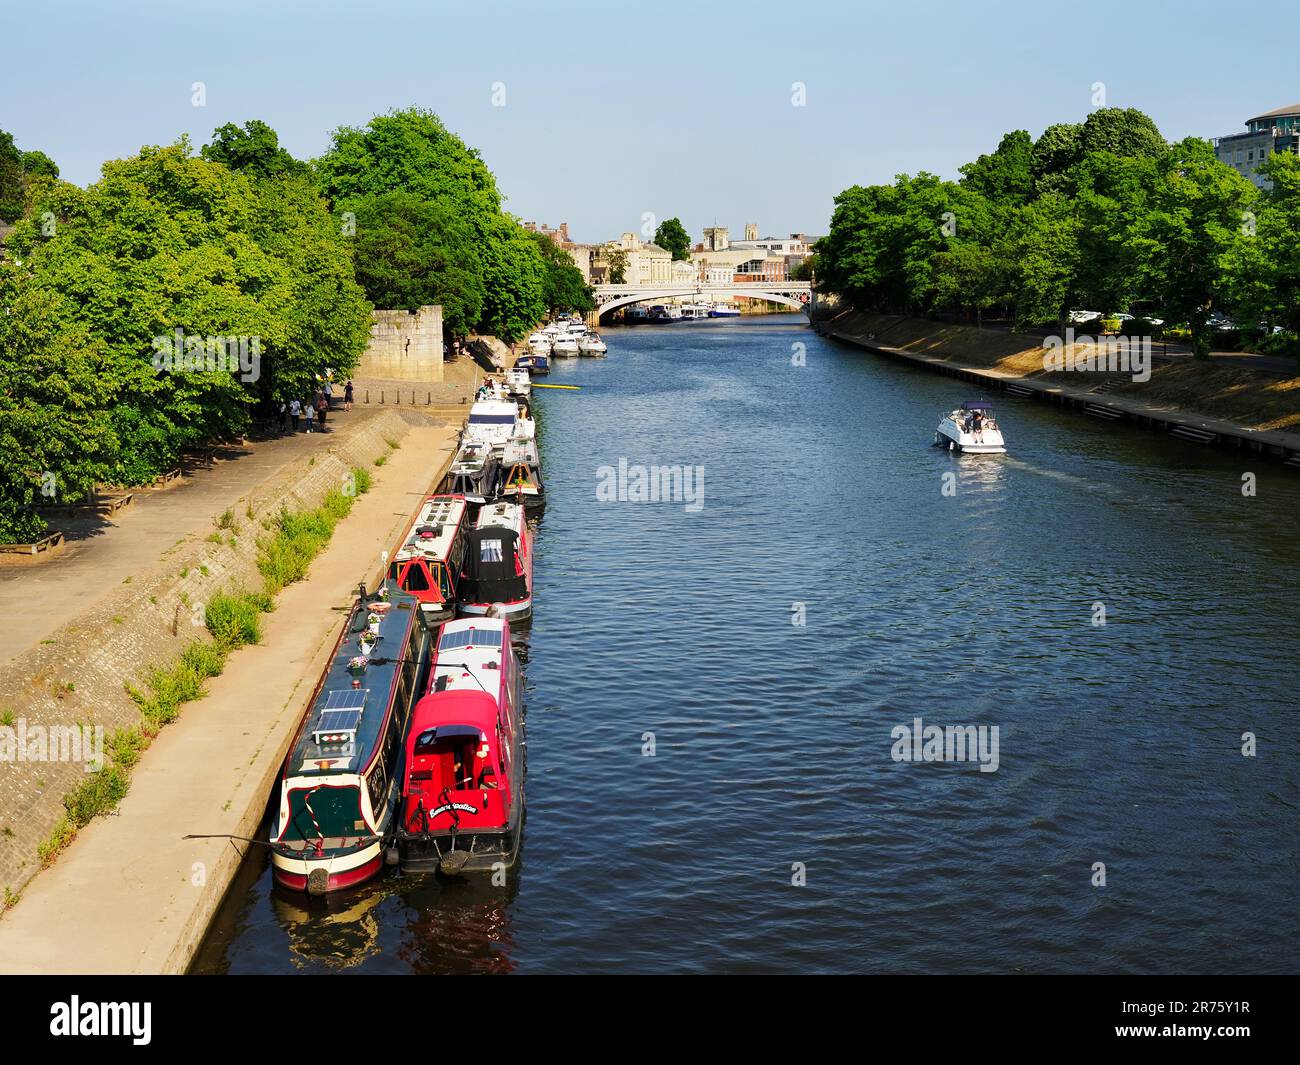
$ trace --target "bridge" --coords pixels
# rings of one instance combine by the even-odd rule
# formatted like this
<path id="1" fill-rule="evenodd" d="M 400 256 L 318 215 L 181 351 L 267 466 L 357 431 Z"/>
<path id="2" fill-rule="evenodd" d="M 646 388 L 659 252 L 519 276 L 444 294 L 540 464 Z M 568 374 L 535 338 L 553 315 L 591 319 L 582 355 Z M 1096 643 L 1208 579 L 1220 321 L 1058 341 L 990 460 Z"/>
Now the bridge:
<path id="1" fill-rule="evenodd" d="M 697 299 L 723 297 L 738 297 L 766 300 L 786 305 L 807 313 L 811 299 L 811 283 L 806 281 L 762 282 L 764 281 L 714 284 L 673 284 L 650 285 L 604 284 L 593 286 L 597 308 L 596 315 L 598 320 L 614 310 L 632 304 L 644 302 L 662 302 L 674 299 Z"/>

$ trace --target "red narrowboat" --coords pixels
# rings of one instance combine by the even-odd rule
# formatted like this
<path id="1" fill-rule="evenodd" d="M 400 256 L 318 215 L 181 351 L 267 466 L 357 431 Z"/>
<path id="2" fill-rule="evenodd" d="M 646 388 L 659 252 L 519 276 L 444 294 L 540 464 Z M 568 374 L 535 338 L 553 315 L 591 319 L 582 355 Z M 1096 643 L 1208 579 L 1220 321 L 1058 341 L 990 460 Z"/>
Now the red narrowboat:
<path id="1" fill-rule="evenodd" d="M 388 578 L 396 587 L 416 598 L 427 622 L 434 623 L 452 619 L 455 615 L 457 589 L 464 560 L 467 502 L 463 495 L 435 495 L 425 501 L 390 563 Z"/>
<path id="2" fill-rule="evenodd" d="M 522 668 L 511 645 L 509 621 L 497 618 L 476 618 L 453 621 L 442 626 L 431 666 L 429 690 L 415 706 L 406 740 L 405 776 L 396 836 L 398 860 L 405 871 L 504 872 L 515 864 L 519 851 L 524 813 L 525 746 Z"/>

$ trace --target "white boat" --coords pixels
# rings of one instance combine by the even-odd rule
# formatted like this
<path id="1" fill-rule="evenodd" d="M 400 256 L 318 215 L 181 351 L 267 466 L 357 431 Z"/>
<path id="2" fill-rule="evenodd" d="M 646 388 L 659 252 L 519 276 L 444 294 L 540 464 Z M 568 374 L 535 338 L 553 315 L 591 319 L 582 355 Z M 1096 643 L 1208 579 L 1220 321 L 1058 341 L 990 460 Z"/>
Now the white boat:
<path id="1" fill-rule="evenodd" d="M 517 397 L 528 397 L 531 393 L 531 378 L 528 368 L 516 367 L 505 372 L 503 382 L 505 389 L 510 396 Z"/>
<path id="2" fill-rule="evenodd" d="M 543 332 L 536 332 L 529 336 L 527 343 L 530 348 L 535 352 L 542 354 L 550 354 L 553 338 L 549 335 Z"/>
<path id="3" fill-rule="evenodd" d="M 576 337 L 568 335 L 561 335 L 556 338 L 552 347 L 552 356 L 557 357 L 575 357 L 579 355 L 579 343 Z"/>
<path id="4" fill-rule="evenodd" d="M 590 332 L 579 339 L 579 348 L 581 356 L 602 357 L 607 353 L 607 346 L 598 333 Z"/>
<path id="5" fill-rule="evenodd" d="M 1001 454 L 1006 452 L 1004 440 L 1000 427 L 994 417 L 991 405 L 983 401 L 975 401 L 967 403 L 943 417 L 935 433 L 935 444 L 946 447 L 952 451 L 975 454 Z"/>
<path id="6" fill-rule="evenodd" d="M 585 323 L 580 320 L 576 320 L 568 322 L 567 329 L 567 334 L 580 339 L 588 331 Z"/>
<path id="7" fill-rule="evenodd" d="M 471 406 L 469 419 L 462 436 L 462 442 L 477 442 L 486 444 L 499 454 L 508 440 L 516 434 L 519 407 L 512 399 L 493 399 L 478 400 Z"/>

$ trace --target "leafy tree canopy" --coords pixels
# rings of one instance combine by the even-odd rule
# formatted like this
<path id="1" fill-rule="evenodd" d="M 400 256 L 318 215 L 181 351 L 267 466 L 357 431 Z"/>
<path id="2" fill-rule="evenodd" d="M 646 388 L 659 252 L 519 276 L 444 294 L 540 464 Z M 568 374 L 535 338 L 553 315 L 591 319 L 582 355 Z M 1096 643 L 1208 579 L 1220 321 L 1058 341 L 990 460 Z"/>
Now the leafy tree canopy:
<path id="1" fill-rule="evenodd" d="M 657 227 L 654 239 L 655 244 L 671 252 L 673 261 L 682 261 L 690 259 L 690 240 L 689 235 L 678 218 L 674 217 L 666 220 Z"/>

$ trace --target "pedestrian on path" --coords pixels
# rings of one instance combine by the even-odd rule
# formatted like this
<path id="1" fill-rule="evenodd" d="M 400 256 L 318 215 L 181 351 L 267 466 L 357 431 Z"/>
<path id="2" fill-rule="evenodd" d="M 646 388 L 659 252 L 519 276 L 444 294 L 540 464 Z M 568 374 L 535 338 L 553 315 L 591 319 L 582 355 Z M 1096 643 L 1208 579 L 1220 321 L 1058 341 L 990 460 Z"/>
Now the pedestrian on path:
<path id="1" fill-rule="evenodd" d="M 315 408 L 312 401 L 308 400 L 305 407 L 306 433 L 311 434 L 313 431 L 315 412 Z"/>
<path id="2" fill-rule="evenodd" d="M 281 435 L 285 433 L 287 428 L 288 412 L 287 404 L 282 400 L 278 406 L 278 428 Z"/>
<path id="3" fill-rule="evenodd" d="M 323 390 L 318 392 L 315 400 L 320 430 L 322 432 L 326 431 L 325 426 L 329 405 L 329 401 L 326 394 Z"/>
<path id="4" fill-rule="evenodd" d="M 354 393 L 353 384 L 350 378 L 346 383 L 344 394 L 344 410 L 348 411 L 352 410 Z"/>
<path id="5" fill-rule="evenodd" d="M 293 431 L 296 435 L 299 431 L 300 423 L 300 417 L 302 413 L 302 406 L 299 399 L 295 398 L 288 404 L 288 410 L 292 421 Z"/>

